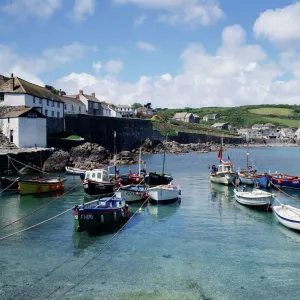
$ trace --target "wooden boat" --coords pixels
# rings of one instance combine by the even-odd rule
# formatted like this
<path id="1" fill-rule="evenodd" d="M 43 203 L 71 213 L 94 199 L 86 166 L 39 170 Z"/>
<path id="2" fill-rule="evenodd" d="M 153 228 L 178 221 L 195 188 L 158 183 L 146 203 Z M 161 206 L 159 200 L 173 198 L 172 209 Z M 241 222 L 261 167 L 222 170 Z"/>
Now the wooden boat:
<path id="1" fill-rule="evenodd" d="M 289 205 L 281 205 L 279 206 L 274 206 L 272 207 L 276 217 L 281 224 L 289 228 L 296 230 L 300 230 L 300 209 L 294 207 Z"/>
<path id="2" fill-rule="evenodd" d="M 65 168 L 66 172 L 68 175 L 79 176 L 83 174 L 85 174 L 86 170 L 81 169 L 77 168 L 70 167 L 66 166 Z"/>
<path id="3" fill-rule="evenodd" d="M 174 185 L 168 184 L 170 185 L 161 185 L 147 189 L 150 197 L 150 201 L 156 203 L 161 203 L 161 204 L 174 202 L 178 200 L 179 196 L 181 193 L 180 187 L 178 185 Z"/>
<path id="4" fill-rule="evenodd" d="M 170 174 L 150 172 L 145 175 L 145 184 L 147 184 L 149 186 L 166 185 L 170 183 L 173 179 L 171 175 L 172 174 Z"/>
<path id="5" fill-rule="evenodd" d="M 270 174 L 270 177 L 272 184 L 279 188 L 296 189 L 300 189 L 300 177 L 286 174 Z"/>
<path id="6" fill-rule="evenodd" d="M 244 171 L 240 171 L 239 173 L 238 171 L 239 178 L 242 184 L 244 184 L 252 186 L 257 186 L 265 188 L 268 187 L 269 183 L 269 178 L 268 174 L 257 174 L 250 172 Z"/>
<path id="7" fill-rule="evenodd" d="M 234 193 L 236 201 L 241 204 L 255 208 L 266 208 L 268 209 L 273 203 L 274 199 L 274 195 L 271 193 L 266 192 L 258 189 L 254 189 L 251 191 L 245 191 L 247 190 L 239 191 L 235 189 L 234 188 Z"/>
<path id="8" fill-rule="evenodd" d="M 147 198 L 148 197 L 147 188 L 146 186 L 128 185 L 127 186 L 121 187 L 115 194 L 116 197 L 125 199 L 127 203 L 131 203 L 135 202 L 140 201 Z"/>
<path id="9" fill-rule="evenodd" d="M 2 177 L 0 179 L 1 189 L 7 191 L 18 191 L 18 186 L 19 188 L 18 182 L 18 178 L 14 179 L 10 178 Z"/>
<path id="10" fill-rule="evenodd" d="M 236 178 L 236 174 L 233 170 L 233 165 L 231 161 L 227 162 L 221 161 L 221 164 L 216 168 L 215 169 L 213 164 L 212 169 L 212 170 L 210 174 L 210 178 L 211 182 L 227 185 L 232 185 L 232 183 L 235 179 Z"/>
<path id="11" fill-rule="evenodd" d="M 117 177 L 117 181 L 122 185 L 126 186 L 128 185 L 139 184 L 144 178 L 144 176 L 140 175 L 137 173 L 132 174 L 128 173 L 130 174 L 124 174 Z"/>
<path id="12" fill-rule="evenodd" d="M 114 192 L 115 184 L 115 183 L 110 181 L 109 173 L 107 170 L 103 169 L 95 169 L 91 171 L 86 171 L 85 176 L 83 183 L 84 191 L 87 195 L 94 196 L 112 196 Z"/>
<path id="13" fill-rule="evenodd" d="M 18 184 L 19 182 L 19 193 L 23 195 L 28 194 L 36 194 L 49 192 L 53 192 L 60 191 L 64 190 L 64 183 L 65 183 L 67 179 L 58 177 L 56 178 L 48 178 L 34 177 L 36 178 L 28 179 L 19 179 Z"/>
<path id="14" fill-rule="evenodd" d="M 72 209 L 72 213 L 74 217 L 77 232 L 78 231 L 86 231 L 107 230 L 120 227 L 125 220 L 129 217 L 129 212 L 128 207 L 124 199 L 115 197 L 111 198 L 107 197 L 101 199 L 95 200 L 81 205 L 77 205 Z"/>

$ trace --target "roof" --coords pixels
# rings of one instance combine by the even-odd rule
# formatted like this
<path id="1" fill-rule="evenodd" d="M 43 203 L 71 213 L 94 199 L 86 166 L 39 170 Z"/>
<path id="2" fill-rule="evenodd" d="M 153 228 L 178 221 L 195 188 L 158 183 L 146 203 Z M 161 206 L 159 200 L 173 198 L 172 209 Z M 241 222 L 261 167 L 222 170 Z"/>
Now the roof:
<path id="1" fill-rule="evenodd" d="M 98 99 L 91 95 L 83 94 L 76 94 L 74 95 L 66 95 L 66 96 L 71 98 L 75 98 L 79 95 L 79 96 L 83 96 L 89 101 L 100 103 L 100 101 Z"/>
<path id="2" fill-rule="evenodd" d="M 114 105 L 118 108 L 131 108 L 131 106 L 129 105 Z"/>
<path id="3" fill-rule="evenodd" d="M 251 127 L 263 127 L 265 125 L 261 124 L 255 124 Z"/>
<path id="4" fill-rule="evenodd" d="M 109 109 L 109 107 L 107 103 L 105 102 L 101 102 L 101 104 L 102 108 L 107 109 Z"/>
<path id="5" fill-rule="evenodd" d="M 186 117 L 187 113 L 188 112 L 179 112 L 175 114 L 173 118 L 174 119 L 184 119 Z"/>
<path id="6" fill-rule="evenodd" d="M 211 126 L 214 127 L 221 127 L 225 125 L 229 125 L 229 123 L 227 122 L 225 123 L 216 123 Z"/>
<path id="7" fill-rule="evenodd" d="M 209 115 L 205 115 L 204 118 L 213 118 L 218 115 L 220 114 L 207 114 Z"/>
<path id="8" fill-rule="evenodd" d="M 65 96 L 61 96 L 59 97 L 63 100 L 62 101 L 68 104 L 84 105 L 84 103 L 75 97 Z"/>
<path id="9" fill-rule="evenodd" d="M 18 108 L 14 109 L 9 112 L 5 114 L 0 117 L 1 119 L 6 118 L 16 118 L 21 117 L 29 112 L 32 112 L 37 113 L 38 117 L 41 118 L 46 118 L 46 116 L 41 113 L 34 108 L 29 108 L 23 107 L 25 108 Z"/>
<path id="10" fill-rule="evenodd" d="M 54 100 L 58 102 L 63 102 L 59 96 L 53 93 L 49 90 L 46 88 L 29 82 L 22 79 L 18 77 L 13 77 L 15 78 L 10 78 L 10 79 L 0 86 L 0 92 L 15 93 L 24 94 L 29 94 L 33 96 L 35 96 L 39 98 L 44 99 Z M 13 79 L 14 81 L 14 86 L 12 90 L 11 88 Z"/>
<path id="11" fill-rule="evenodd" d="M 4 76 L 2 75 L 0 75 L 0 86 L 6 82 L 4 81 L 6 81 Z"/>
<path id="12" fill-rule="evenodd" d="M 197 114 L 193 114 L 194 118 L 200 118 Z"/>

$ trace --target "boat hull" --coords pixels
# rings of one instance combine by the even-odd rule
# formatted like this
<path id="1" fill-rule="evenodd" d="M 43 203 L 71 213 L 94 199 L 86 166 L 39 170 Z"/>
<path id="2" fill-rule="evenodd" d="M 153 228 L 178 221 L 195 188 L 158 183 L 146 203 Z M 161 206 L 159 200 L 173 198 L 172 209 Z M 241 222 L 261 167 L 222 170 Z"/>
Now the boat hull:
<path id="1" fill-rule="evenodd" d="M 111 183 L 97 182 L 89 180 L 88 180 L 83 183 L 84 188 L 84 192 L 88 195 L 93 196 L 109 196 L 113 195 L 115 186 L 115 184 Z"/>
<path id="2" fill-rule="evenodd" d="M 282 178 L 272 177 L 271 180 L 272 184 L 279 188 L 296 189 L 300 189 L 300 178 L 297 177 L 289 179 L 287 178 Z"/>
<path id="3" fill-rule="evenodd" d="M 84 176 L 84 175 L 86 171 L 81 169 L 76 168 L 66 167 L 65 170 L 66 170 L 66 174 L 76 176 Z"/>
<path id="4" fill-rule="evenodd" d="M 165 174 L 165 175 L 149 172 L 145 177 L 145 184 L 147 184 L 149 186 L 155 186 L 168 184 L 173 180 L 172 176 L 168 175 Z"/>
<path id="5" fill-rule="evenodd" d="M 148 191 L 150 198 L 150 202 L 155 203 L 165 204 L 175 202 L 179 199 L 180 192 L 180 188 L 168 189 L 157 187 L 149 190 Z"/>
<path id="6" fill-rule="evenodd" d="M 273 210 L 278 221 L 283 225 L 291 229 L 295 230 L 300 231 L 300 216 L 298 213 L 298 216 L 294 216 L 292 219 L 285 211 L 284 213 L 284 206 L 275 206 L 274 205 Z M 300 214 L 300 210 L 298 210 L 299 212 Z"/>
<path id="7" fill-rule="evenodd" d="M 148 195 L 146 191 L 146 187 L 140 186 L 134 186 L 131 185 L 120 188 L 116 193 L 116 197 L 125 199 L 127 203 L 131 203 L 140 201 L 145 199 L 149 196 Z"/>
<path id="8" fill-rule="evenodd" d="M 21 195 L 32 194 L 36 194 L 54 192 L 60 191 L 64 190 L 64 184 L 66 180 L 67 179 L 59 179 L 51 181 L 45 182 L 47 181 L 31 180 L 19 180 L 19 192 Z"/>
<path id="9" fill-rule="evenodd" d="M 252 186 L 259 185 L 259 186 L 264 188 L 268 187 L 268 185 L 269 181 L 268 176 L 261 176 L 253 177 L 245 175 L 240 175 L 239 178 L 242 184 L 244 184 Z"/>
<path id="10" fill-rule="evenodd" d="M 236 177 L 235 174 L 211 174 L 210 177 L 211 182 L 227 185 L 231 185 L 235 178 Z"/>
<path id="11" fill-rule="evenodd" d="M 255 208 L 269 208 L 273 203 L 274 199 L 272 194 L 257 190 L 258 191 L 248 192 L 240 192 L 234 189 L 234 193 L 236 201 L 241 204 L 247 206 Z"/>
<path id="12" fill-rule="evenodd" d="M 18 186 L 19 188 L 18 181 L 16 179 L 12 179 L 4 177 L 1 177 L 0 180 L 1 185 L 1 189 L 7 191 L 18 191 Z"/>

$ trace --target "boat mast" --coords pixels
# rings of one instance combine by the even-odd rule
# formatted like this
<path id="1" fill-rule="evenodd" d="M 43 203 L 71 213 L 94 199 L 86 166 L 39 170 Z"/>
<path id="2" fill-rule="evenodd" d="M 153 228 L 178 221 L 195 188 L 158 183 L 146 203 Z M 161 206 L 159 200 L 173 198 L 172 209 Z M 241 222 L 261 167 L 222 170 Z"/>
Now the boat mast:
<path id="1" fill-rule="evenodd" d="M 165 159 L 166 149 L 164 145 L 164 149 L 163 160 L 163 164 L 162 175 L 164 175 L 165 165 Z"/>
<path id="2" fill-rule="evenodd" d="M 249 144 L 249 138 L 247 133 L 246 138 L 247 143 L 246 148 L 246 171 L 248 171 L 249 163 L 249 154 L 248 150 Z"/>
<path id="3" fill-rule="evenodd" d="M 141 171 L 141 146 L 139 149 L 139 169 L 138 174 L 140 177 Z"/>

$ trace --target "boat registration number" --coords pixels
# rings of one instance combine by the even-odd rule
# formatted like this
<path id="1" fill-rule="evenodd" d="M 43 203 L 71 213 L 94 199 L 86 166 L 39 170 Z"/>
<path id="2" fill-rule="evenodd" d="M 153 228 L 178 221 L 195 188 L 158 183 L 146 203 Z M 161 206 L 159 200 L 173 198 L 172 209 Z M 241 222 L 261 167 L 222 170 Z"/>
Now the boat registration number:
<path id="1" fill-rule="evenodd" d="M 80 219 L 88 220 L 93 219 L 93 215 L 82 215 L 81 214 Z"/>
<path id="2" fill-rule="evenodd" d="M 100 184 L 98 184 L 95 186 L 99 189 L 105 189 L 105 186 Z"/>

